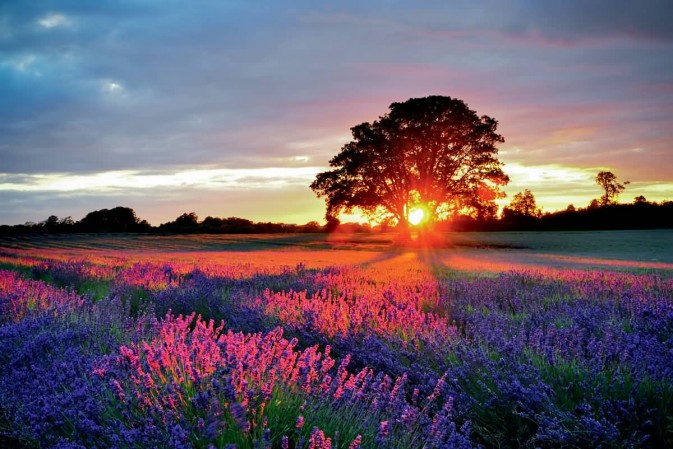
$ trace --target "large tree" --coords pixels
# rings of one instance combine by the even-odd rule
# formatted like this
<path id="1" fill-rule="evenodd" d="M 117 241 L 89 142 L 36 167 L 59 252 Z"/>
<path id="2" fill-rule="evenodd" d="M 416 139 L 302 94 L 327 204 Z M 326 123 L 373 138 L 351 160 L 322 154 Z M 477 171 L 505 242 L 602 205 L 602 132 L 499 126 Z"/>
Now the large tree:
<path id="1" fill-rule="evenodd" d="M 503 137 L 496 133 L 498 121 L 485 115 L 480 117 L 461 100 L 443 96 L 429 96 L 391 104 L 388 113 L 371 123 L 366 122 L 351 128 L 353 140 L 343 146 L 339 154 L 330 160 L 331 170 L 319 173 L 310 187 L 320 197 L 325 197 L 328 219 L 357 208 L 370 217 L 392 217 L 405 228 L 408 224 L 409 210 L 421 205 L 432 217 L 458 211 L 471 213 L 476 216 L 493 216 L 497 209 L 494 200 L 501 195 L 499 187 L 510 181 L 497 157 L 497 144 L 504 142 Z"/>

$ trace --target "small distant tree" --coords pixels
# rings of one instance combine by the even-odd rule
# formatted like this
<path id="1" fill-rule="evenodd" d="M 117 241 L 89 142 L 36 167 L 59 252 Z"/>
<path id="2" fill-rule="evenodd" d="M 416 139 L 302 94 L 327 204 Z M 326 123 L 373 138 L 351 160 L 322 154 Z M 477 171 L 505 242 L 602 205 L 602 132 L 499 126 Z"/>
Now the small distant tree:
<path id="1" fill-rule="evenodd" d="M 194 211 L 189 213 L 184 213 L 175 219 L 175 224 L 180 227 L 196 227 L 198 223 L 198 216 Z"/>
<path id="2" fill-rule="evenodd" d="M 52 231 L 57 229 L 59 224 L 59 220 L 57 216 L 53 215 L 51 215 L 44 221 L 40 223 L 41 226 L 47 230 L 48 230 Z"/>
<path id="3" fill-rule="evenodd" d="M 321 228 L 321 225 L 316 221 L 310 221 L 303 225 L 303 226 L 299 227 L 299 231 L 302 232 L 311 233 L 315 233 L 320 232 Z"/>
<path id="4" fill-rule="evenodd" d="M 202 222 L 200 227 L 203 233 L 222 233 L 223 219 L 218 217 L 217 217 L 207 216 Z"/>
<path id="5" fill-rule="evenodd" d="M 616 175 L 609 171 L 600 171 L 595 178 L 595 182 L 604 190 L 604 194 L 601 196 L 600 203 L 603 206 L 615 203 L 619 194 L 625 190 L 625 186 L 631 182 L 626 181 L 622 184 L 618 183 Z"/>
<path id="6" fill-rule="evenodd" d="M 537 218 L 541 216 L 541 210 L 537 207 L 535 197 L 529 189 L 526 189 L 522 192 L 515 194 L 510 204 L 505 209 L 503 213 L 512 212 L 520 215 Z"/>
<path id="7" fill-rule="evenodd" d="M 70 216 L 60 219 L 54 215 L 50 215 L 46 220 L 39 223 L 39 226 L 46 232 L 68 232 L 74 230 L 74 222 Z"/>
<path id="8" fill-rule="evenodd" d="M 161 224 L 158 229 L 163 232 L 190 233 L 195 233 L 200 232 L 197 213 L 193 212 L 184 213 L 179 216 L 173 221 Z M 212 232 L 216 231 L 212 227 L 210 222 L 202 228 L 207 228 Z"/>
<path id="9" fill-rule="evenodd" d="M 102 209 L 88 213 L 83 219 L 78 222 L 80 230 L 86 232 L 142 232 L 150 229 L 150 225 L 145 220 L 141 221 L 136 215 L 134 209 L 119 206 L 112 209 Z"/>
<path id="10" fill-rule="evenodd" d="M 245 234 L 255 232 L 255 227 L 254 223 L 250 220 L 236 217 L 228 217 L 223 220 L 223 224 L 222 228 L 224 233 L 241 234 Z M 268 226 L 266 232 L 278 232 L 270 230 Z"/>
<path id="11" fill-rule="evenodd" d="M 76 223 L 75 222 L 70 215 L 60 220 L 59 224 L 63 225 L 64 226 L 72 226 Z"/>
<path id="12" fill-rule="evenodd" d="M 194 212 L 190 212 L 188 213 L 184 213 L 175 219 L 175 221 L 167 223 L 163 226 L 163 230 L 171 232 L 186 233 L 194 233 L 198 232 L 198 215 Z"/>
<path id="13" fill-rule="evenodd" d="M 636 205 L 640 205 L 649 204 L 649 203 L 645 197 L 642 195 L 638 195 L 640 196 L 635 197 L 633 203 Z"/>

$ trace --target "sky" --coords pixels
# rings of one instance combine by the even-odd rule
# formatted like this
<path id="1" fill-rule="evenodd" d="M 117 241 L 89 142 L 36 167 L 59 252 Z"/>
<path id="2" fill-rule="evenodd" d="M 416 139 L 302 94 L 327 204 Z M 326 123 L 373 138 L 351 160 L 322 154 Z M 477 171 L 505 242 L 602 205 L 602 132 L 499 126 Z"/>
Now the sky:
<path id="1" fill-rule="evenodd" d="M 620 181 L 631 181 L 619 199 L 628 203 L 641 194 L 651 201 L 673 200 L 673 4 L 670 0 L 350 1 L 290 0 L 12 1 L 0 1 L 0 224 L 39 222 L 51 215 L 79 219 L 92 210 L 126 206 L 154 225 L 173 220 L 183 213 L 289 223 L 323 222 L 324 204 L 308 187 L 317 173 L 328 169 L 328 162 L 350 139 L 350 127 L 385 115 L 391 103 L 434 94 L 463 99 L 473 111 L 496 118 L 505 141 L 498 154 L 510 179 L 505 204 L 518 192 L 530 189 L 545 212 L 564 209 L 569 203 L 581 208 L 602 194 L 594 179 L 599 170 L 611 170 Z"/>

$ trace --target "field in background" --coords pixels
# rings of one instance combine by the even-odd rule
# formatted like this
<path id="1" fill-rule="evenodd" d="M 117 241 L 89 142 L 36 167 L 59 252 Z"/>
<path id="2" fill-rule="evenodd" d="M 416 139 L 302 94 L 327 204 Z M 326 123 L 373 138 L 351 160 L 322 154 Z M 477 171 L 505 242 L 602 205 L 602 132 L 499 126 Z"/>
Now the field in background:
<path id="1" fill-rule="evenodd" d="M 344 234 L 198 235 L 180 235 L 90 234 L 46 236 L 40 235 L 0 239 L 0 252 L 19 253 L 23 251 L 45 250 L 61 257 L 75 256 L 84 253 L 102 257 L 123 254 L 144 259 L 206 258 L 226 262 L 235 253 L 235 260 L 247 260 L 255 264 L 255 252 L 270 251 L 276 253 L 274 263 L 281 265 L 307 263 L 316 266 L 339 264 L 364 264 L 401 257 L 408 262 L 411 254 L 433 269 L 444 267 L 459 271 L 484 271 L 493 272 L 540 267 L 613 269 L 668 272 L 673 269 L 673 230 L 655 230 L 651 231 L 630 231 L 446 233 L 440 236 L 444 244 L 435 248 L 409 248 L 393 246 L 396 234 Z M 201 257 L 200 252 L 209 253 Z"/>

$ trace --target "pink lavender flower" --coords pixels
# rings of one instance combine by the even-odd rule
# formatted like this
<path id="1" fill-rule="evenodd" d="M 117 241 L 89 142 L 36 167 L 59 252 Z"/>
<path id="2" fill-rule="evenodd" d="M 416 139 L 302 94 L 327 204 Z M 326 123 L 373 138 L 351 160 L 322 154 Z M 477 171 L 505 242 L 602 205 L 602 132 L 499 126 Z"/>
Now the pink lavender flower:
<path id="1" fill-rule="evenodd" d="M 351 443 L 348 448 L 349 449 L 360 449 L 362 439 L 361 435 L 357 435 L 356 437 Z"/>
<path id="2" fill-rule="evenodd" d="M 377 433 L 375 440 L 376 444 L 384 444 L 390 434 L 390 430 L 389 421 L 385 420 L 387 421 L 381 421 Z"/>

